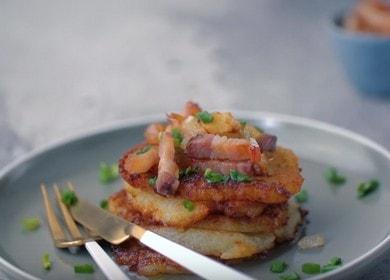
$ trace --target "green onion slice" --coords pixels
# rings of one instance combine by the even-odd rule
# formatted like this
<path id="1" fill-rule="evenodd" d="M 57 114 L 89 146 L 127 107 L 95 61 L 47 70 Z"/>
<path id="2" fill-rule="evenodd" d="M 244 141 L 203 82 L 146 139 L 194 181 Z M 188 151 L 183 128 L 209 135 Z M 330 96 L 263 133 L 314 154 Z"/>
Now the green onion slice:
<path id="1" fill-rule="evenodd" d="M 81 264 L 79 265 L 75 265 L 74 268 L 74 272 L 77 273 L 87 273 L 89 274 L 94 273 L 94 269 L 92 265 L 90 264 Z"/>
<path id="2" fill-rule="evenodd" d="M 196 115 L 196 117 L 204 123 L 210 123 L 212 122 L 214 118 L 213 115 L 206 111 L 201 111 L 203 112 L 198 112 Z"/>
<path id="3" fill-rule="evenodd" d="M 357 189 L 357 195 L 359 199 L 364 197 L 373 192 L 378 188 L 380 184 L 378 180 L 374 180 L 374 179 L 369 181 L 360 183 Z"/>
<path id="4" fill-rule="evenodd" d="M 323 265 L 321 269 L 321 273 L 325 273 L 333 270 L 339 268 L 342 264 L 343 262 L 341 258 L 339 257 L 332 257 L 327 264 Z"/>
<path id="5" fill-rule="evenodd" d="M 229 176 L 224 175 L 220 173 L 212 171 L 211 169 L 206 169 L 204 174 L 204 178 L 205 178 L 207 182 L 212 184 L 215 183 L 224 183 L 228 181 L 229 177 Z"/>
<path id="6" fill-rule="evenodd" d="M 333 257 L 329 260 L 328 264 L 333 265 L 342 265 L 343 262 L 341 258 L 339 257 Z"/>
<path id="7" fill-rule="evenodd" d="M 37 230 L 40 226 L 40 220 L 36 217 L 30 217 L 28 218 L 24 218 L 22 221 L 22 227 L 24 231 L 33 231 Z"/>
<path id="8" fill-rule="evenodd" d="M 346 181 L 346 177 L 340 174 L 339 173 L 336 168 L 332 167 L 331 167 L 324 174 L 326 179 L 330 184 L 337 185 L 341 185 L 345 183 Z"/>
<path id="9" fill-rule="evenodd" d="M 183 140 L 183 136 L 181 130 L 178 128 L 173 128 L 171 134 L 172 132 L 172 136 L 174 140 L 174 142 L 176 147 L 179 147 Z"/>
<path id="10" fill-rule="evenodd" d="M 144 154 L 150 150 L 152 146 L 151 145 L 147 145 L 139 149 L 136 153 L 136 155 L 139 155 Z"/>
<path id="11" fill-rule="evenodd" d="M 184 208 L 185 208 L 189 211 L 191 212 L 192 211 L 195 209 L 195 204 L 190 200 L 184 200 L 183 203 Z"/>
<path id="12" fill-rule="evenodd" d="M 298 203 L 303 203 L 307 201 L 308 199 L 308 191 L 304 189 L 299 192 L 299 193 L 295 195 L 295 201 Z"/>
<path id="13" fill-rule="evenodd" d="M 103 162 L 100 164 L 99 173 L 99 178 L 101 183 L 106 184 L 115 181 L 119 176 L 119 171 L 118 166 L 119 165 L 115 164 L 110 165 Z"/>
<path id="14" fill-rule="evenodd" d="M 320 264 L 314 263 L 304 263 L 302 266 L 302 272 L 313 275 L 313 274 L 317 274 L 321 272 L 321 268 Z"/>
<path id="15" fill-rule="evenodd" d="M 148 184 L 152 187 L 154 187 L 156 183 L 157 179 L 157 176 L 155 176 L 148 179 Z"/>
<path id="16" fill-rule="evenodd" d="M 42 267 L 46 270 L 50 270 L 52 266 L 52 260 L 51 262 L 50 257 L 48 253 L 45 253 L 42 257 L 41 262 L 42 260 Z"/>
<path id="17" fill-rule="evenodd" d="M 236 170 L 231 170 L 230 173 L 230 177 L 233 181 L 238 182 L 251 182 L 251 177 L 245 174 L 241 173 Z"/>
<path id="18" fill-rule="evenodd" d="M 107 199 L 103 199 L 102 201 L 101 199 L 100 206 L 102 209 L 108 209 L 109 203 L 108 205 L 108 200 Z"/>
<path id="19" fill-rule="evenodd" d="M 76 204 L 78 200 L 78 199 L 74 191 L 70 190 L 63 190 L 61 194 L 61 198 L 63 203 L 68 206 L 72 206 Z"/>
<path id="20" fill-rule="evenodd" d="M 285 262 L 278 260 L 276 260 L 271 263 L 271 267 L 270 268 L 271 272 L 276 273 L 281 273 L 285 271 L 287 267 L 287 264 Z"/>

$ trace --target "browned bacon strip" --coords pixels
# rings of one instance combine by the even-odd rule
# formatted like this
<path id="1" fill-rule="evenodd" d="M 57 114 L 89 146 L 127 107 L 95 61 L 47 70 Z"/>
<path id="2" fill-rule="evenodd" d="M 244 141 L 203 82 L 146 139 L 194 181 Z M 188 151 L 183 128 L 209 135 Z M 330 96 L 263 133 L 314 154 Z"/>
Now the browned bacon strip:
<path id="1" fill-rule="evenodd" d="M 263 152 L 266 151 L 274 151 L 276 147 L 277 137 L 273 135 L 263 133 L 257 140 L 258 143 L 261 151 Z"/>
<path id="2" fill-rule="evenodd" d="M 202 110 L 198 104 L 194 102 L 190 101 L 187 101 L 184 108 L 183 114 L 185 117 L 192 116 L 196 115 L 197 113 L 202 111 Z"/>
<path id="3" fill-rule="evenodd" d="M 180 126 L 187 118 L 191 116 L 195 116 L 197 113 L 201 111 L 201 109 L 198 104 L 190 101 L 186 103 L 184 109 L 182 113 L 171 113 L 167 114 L 167 117 L 171 124 L 175 126 Z"/>
<path id="4" fill-rule="evenodd" d="M 164 132 L 160 141 L 159 149 L 159 153 L 160 159 L 158 169 L 158 177 L 156 183 L 156 191 L 161 194 L 166 195 L 170 195 L 174 194 L 179 185 L 179 179 L 178 181 L 179 173 L 179 168 L 174 160 L 175 156 L 175 150 L 173 138 L 170 132 Z"/>
<path id="5" fill-rule="evenodd" d="M 166 126 L 162 124 L 158 123 L 154 123 L 150 125 L 149 125 L 145 131 L 144 135 L 146 140 L 148 144 L 152 144 L 154 145 L 159 143 L 159 134 L 165 130 Z"/>
<path id="6" fill-rule="evenodd" d="M 158 164 L 159 160 L 158 151 L 156 146 L 152 146 L 151 145 L 147 146 L 142 146 L 140 149 L 136 150 L 126 158 L 124 166 L 127 171 L 131 174 L 142 173 L 149 171 L 152 167 Z M 144 149 L 143 151 L 141 150 Z"/>
<path id="7" fill-rule="evenodd" d="M 232 160 L 236 161 L 245 160 L 249 160 L 256 162 L 260 160 L 261 155 L 260 148 L 254 140 L 250 140 L 237 138 L 227 138 L 226 136 L 222 136 L 210 134 L 203 135 L 199 135 L 191 139 L 188 143 L 186 147 L 186 152 L 188 156 L 199 159 L 209 159 Z"/>

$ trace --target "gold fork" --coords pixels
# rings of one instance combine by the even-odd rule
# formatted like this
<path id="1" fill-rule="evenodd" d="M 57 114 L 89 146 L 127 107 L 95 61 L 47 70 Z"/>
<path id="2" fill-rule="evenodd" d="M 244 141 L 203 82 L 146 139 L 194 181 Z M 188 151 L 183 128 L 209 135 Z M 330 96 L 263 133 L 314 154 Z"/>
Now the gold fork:
<path id="1" fill-rule="evenodd" d="M 78 247 L 84 245 L 92 257 L 108 279 L 128 279 L 124 272 L 120 269 L 95 240 L 100 238 L 88 230 L 89 229 L 83 228 L 86 234 L 82 235 L 66 205 L 62 202 L 61 195 L 58 185 L 54 184 L 53 187 L 57 203 L 71 238 L 67 238 L 57 218 L 51 203 L 50 202 L 47 190 L 45 185 L 41 183 L 41 192 L 43 197 L 43 201 L 49 227 L 54 245 L 58 248 L 63 248 Z M 68 183 L 68 189 L 75 191 L 74 186 L 70 183 Z"/>

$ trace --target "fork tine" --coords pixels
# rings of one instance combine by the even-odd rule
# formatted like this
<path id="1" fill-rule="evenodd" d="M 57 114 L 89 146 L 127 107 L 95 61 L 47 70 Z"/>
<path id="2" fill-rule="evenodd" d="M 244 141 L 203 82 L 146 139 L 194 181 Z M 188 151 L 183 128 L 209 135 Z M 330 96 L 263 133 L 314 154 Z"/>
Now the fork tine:
<path id="1" fill-rule="evenodd" d="M 96 232 L 92 231 L 84 226 L 81 227 L 85 230 L 85 232 L 88 236 L 90 238 L 96 240 L 101 239 L 101 238 Z M 70 182 L 67 182 L 67 185 L 70 190 L 74 192 L 76 192 L 74 185 Z"/>
<path id="2" fill-rule="evenodd" d="M 50 230 L 54 243 L 56 247 L 63 247 L 62 243 L 66 242 L 67 240 L 63 231 L 62 230 L 56 217 L 54 211 L 50 202 L 48 196 L 46 188 L 44 184 L 41 184 L 41 191 L 43 198 L 44 205 Z"/>
<path id="3" fill-rule="evenodd" d="M 67 184 L 68 188 L 74 192 L 76 192 L 74 185 L 70 182 L 67 182 Z"/>
<path id="4" fill-rule="evenodd" d="M 57 184 L 54 184 L 53 188 L 54 188 L 56 199 L 66 224 L 71 235 L 73 239 L 83 239 L 83 237 L 80 232 L 71 215 L 67 207 L 62 201 L 60 192 Z"/>

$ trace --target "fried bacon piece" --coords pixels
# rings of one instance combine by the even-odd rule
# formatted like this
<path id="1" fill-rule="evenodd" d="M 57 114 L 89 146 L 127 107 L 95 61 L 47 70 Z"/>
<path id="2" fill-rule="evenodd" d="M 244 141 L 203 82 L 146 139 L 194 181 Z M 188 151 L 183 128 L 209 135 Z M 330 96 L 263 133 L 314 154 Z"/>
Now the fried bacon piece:
<path id="1" fill-rule="evenodd" d="M 141 146 L 129 155 L 126 159 L 124 164 L 124 168 L 131 174 L 144 173 L 150 170 L 154 166 L 158 164 L 159 160 L 158 149 L 156 146 L 149 145 L 147 146 Z"/>
<path id="2" fill-rule="evenodd" d="M 180 128 L 183 134 L 183 140 L 181 144 L 181 148 L 185 149 L 188 142 L 194 137 L 198 135 L 202 135 L 207 133 L 203 127 L 198 119 L 192 116 L 188 116 L 182 123 Z"/>
<path id="3" fill-rule="evenodd" d="M 186 117 L 191 116 L 195 116 L 197 113 L 202 111 L 201 107 L 196 103 L 191 101 L 187 101 L 189 102 L 186 102 L 183 112 L 183 115 Z"/>
<path id="4" fill-rule="evenodd" d="M 262 152 L 267 151 L 274 151 L 276 148 L 277 137 L 273 135 L 264 133 L 257 139 L 255 140 L 258 142 L 260 149 Z"/>
<path id="5" fill-rule="evenodd" d="M 158 169 L 158 175 L 155 187 L 157 192 L 163 195 L 170 195 L 174 194 L 179 185 L 179 170 L 178 166 L 175 161 L 175 152 L 174 141 L 172 136 L 170 132 L 163 132 L 159 147 L 159 153 L 160 159 Z"/>
<path id="6" fill-rule="evenodd" d="M 241 127 L 240 123 L 236 120 L 230 112 L 215 112 L 211 114 L 213 118 L 212 122 L 207 123 L 201 122 L 201 124 L 208 133 L 213 134 L 224 135 L 228 135 L 235 134 L 240 132 Z"/>
<path id="7" fill-rule="evenodd" d="M 261 155 L 260 148 L 257 142 L 253 139 L 249 140 L 245 139 L 233 138 L 227 138 L 226 136 L 222 136 L 209 134 L 195 136 L 187 143 L 186 150 L 186 154 L 190 157 L 201 159 L 207 159 L 230 160 L 236 161 L 245 160 L 250 160 L 254 162 L 259 162 Z"/>
<path id="8" fill-rule="evenodd" d="M 171 124 L 175 126 L 179 126 L 189 117 L 194 116 L 199 112 L 202 110 L 198 104 L 191 101 L 188 101 L 185 105 L 184 109 L 182 113 L 171 113 L 167 114 L 167 117 Z"/>
<path id="9" fill-rule="evenodd" d="M 166 128 L 166 126 L 160 123 L 154 123 L 150 125 L 149 125 L 145 131 L 144 136 L 148 144 L 156 145 L 159 144 L 159 137 L 160 133 L 164 131 Z"/>

